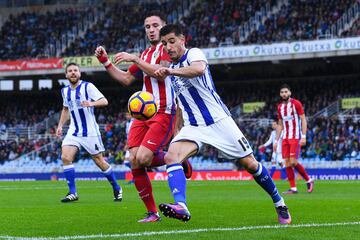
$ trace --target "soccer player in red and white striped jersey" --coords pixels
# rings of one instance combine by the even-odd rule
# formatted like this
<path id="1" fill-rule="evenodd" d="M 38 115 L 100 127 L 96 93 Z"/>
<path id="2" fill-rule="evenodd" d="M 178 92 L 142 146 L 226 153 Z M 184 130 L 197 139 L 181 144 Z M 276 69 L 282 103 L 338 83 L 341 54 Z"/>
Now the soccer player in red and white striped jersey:
<path id="1" fill-rule="evenodd" d="M 282 143 L 282 151 L 283 159 L 285 159 L 285 163 L 287 176 L 290 183 L 290 189 L 283 194 L 292 194 L 298 192 L 296 187 L 294 169 L 294 167 L 305 180 L 307 184 L 307 190 L 310 194 L 313 190 L 314 182 L 308 175 L 302 164 L 298 162 L 300 147 L 306 145 L 306 139 L 307 123 L 303 107 L 301 102 L 291 97 L 291 92 L 290 88 L 287 84 L 281 85 L 280 92 L 281 102 L 277 105 L 277 110 L 279 122 L 279 126 L 274 144 L 274 148 L 276 151 L 277 143 L 283 130 Z"/>
<path id="2" fill-rule="evenodd" d="M 128 142 L 132 172 L 135 185 L 141 199 L 144 203 L 148 212 L 144 219 L 139 220 L 139 222 L 152 222 L 159 221 L 160 217 L 156 206 L 152 192 L 152 186 L 146 171 L 147 167 L 156 167 L 165 165 L 163 147 L 167 145 L 174 132 L 176 109 L 175 95 L 172 89 L 170 82 L 163 79 L 157 79 L 153 73 L 162 66 L 169 66 L 171 61 L 160 40 L 160 30 L 165 24 L 165 18 L 158 12 L 152 12 L 145 17 L 144 24 L 145 31 L 150 43 L 150 47 L 143 52 L 140 57 L 125 52 L 117 53 L 114 58 L 115 63 L 129 62 L 133 63 L 127 71 L 123 71 L 112 64 L 108 57 L 104 47 L 100 46 L 95 51 L 95 55 L 114 79 L 126 86 L 130 85 L 137 78 L 143 77 L 143 85 L 142 90 L 152 93 L 159 104 L 159 108 L 158 112 L 154 117 L 147 121 L 140 121 L 135 119 L 129 131 Z M 192 168 L 188 160 L 184 160 L 183 165 L 184 171 L 187 178 L 191 177 Z"/>

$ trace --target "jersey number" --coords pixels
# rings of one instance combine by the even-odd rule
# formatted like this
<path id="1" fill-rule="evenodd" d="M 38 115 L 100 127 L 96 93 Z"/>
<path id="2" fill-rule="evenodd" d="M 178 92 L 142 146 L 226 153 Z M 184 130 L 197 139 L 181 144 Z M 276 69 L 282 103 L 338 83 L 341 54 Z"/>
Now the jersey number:
<path id="1" fill-rule="evenodd" d="M 250 146 L 248 142 L 245 137 L 242 137 L 242 138 L 238 140 L 238 141 L 243 149 L 243 151 L 245 151 L 250 148 Z"/>

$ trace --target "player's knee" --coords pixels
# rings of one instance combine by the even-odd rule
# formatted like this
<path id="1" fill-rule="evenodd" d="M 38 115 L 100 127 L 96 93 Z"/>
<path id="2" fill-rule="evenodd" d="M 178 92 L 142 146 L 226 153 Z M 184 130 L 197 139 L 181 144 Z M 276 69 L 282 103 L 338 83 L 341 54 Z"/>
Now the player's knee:
<path id="1" fill-rule="evenodd" d="M 247 171 L 253 173 L 255 173 L 258 169 L 258 167 L 260 163 L 258 163 L 255 159 L 253 160 L 247 161 L 244 166 Z"/>
<path id="2" fill-rule="evenodd" d="M 176 163 L 176 154 L 169 152 L 167 152 L 164 157 L 165 164 L 167 165 Z"/>
<path id="3" fill-rule="evenodd" d="M 139 165 L 142 166 L 150 166 L 151 162 L 153 158 L 153 153 L 147 152 L 138 152 L 136 156 L 136 160 Z"/>
<path id="4" fill-rule="evenodd" d="M 248 172 L 253 173 L 257 171 L 258 165 L 259 164 L 257 160 L 256 160 L 252 154 L 250 155 L 245 157 L 241 159 L 240 158 L 240 163 Z"/>
<path id="5" fill-rule="evenodd" d="M 72 163 L 73 159 L 68 155 L 66 154 L 62 154 L 61 158 L 63 163 L 63 164 L 67 165 Z"/>

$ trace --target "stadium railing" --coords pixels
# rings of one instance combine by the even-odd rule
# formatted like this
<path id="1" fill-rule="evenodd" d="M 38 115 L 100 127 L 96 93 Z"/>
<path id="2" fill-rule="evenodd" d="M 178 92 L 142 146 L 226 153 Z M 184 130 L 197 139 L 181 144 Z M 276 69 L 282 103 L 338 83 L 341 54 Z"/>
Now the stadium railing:
<path id="1" fill-rule="evenodd" d="M 333 24 L 331 28 L 331 35 L 334 36 L 341 36 L 341 33 L 352 26 L 352 23 L 356 21 L 358 18 L 360 14 L 360 2 L 358 1 L 356 1 L 336 22 L 336 23 Z"/>

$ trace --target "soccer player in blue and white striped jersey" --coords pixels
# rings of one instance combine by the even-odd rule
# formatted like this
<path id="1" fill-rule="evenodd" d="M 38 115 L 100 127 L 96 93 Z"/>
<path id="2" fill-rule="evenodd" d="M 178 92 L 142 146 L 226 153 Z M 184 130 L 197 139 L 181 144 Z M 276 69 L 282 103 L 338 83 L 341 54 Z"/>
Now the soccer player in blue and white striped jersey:
<path id="1" fill-rule="evenodd" d="M 69 193 L 60 202 L 71 202 L 79 199 L 76 188 L 75 181 L 75 171 L 73 163 L 78 150 L 82 147 L 89 153 L 96 164 L 103 172 L 105 176 L 113 187 L 114 201 L 122 201 L 122 189 L 118 184 L 114 173 L 111 166 L 103 159 L 102 152 L 105 150 L 102 141 L 101 136 L 94 112 L 94 107 L 103 107 L 108 105 L 108 101 L 100 91 L 91 83 L 80 80 L 81 74 L 79 67 L 76 63 L 69 63 L 65 69 L 65 73 L 66 77 L 69 81 L 69 86 L 63 88 L 61 91 L 63 99 L 63 107 L 56 133 L 58 137 L 62 137 L 62 130 L 63 126 L 70 117 L 70 125 L 67 133 L 62 143 L 62 157 L 64 173 L 69 189 Z"/>
<path id="2" fill-rule="evenodd" d="M 178 117 L 176 127 L 180 130 L 171 143 L 165 158 L 167 166 L 168 180 L 169 186 L 174 198 L 175 204 L 160 204 L 159 207 L 161 211 L 165 216 L 174 218 L 184 221 L 190 220 L 190 213 L 187 207 L 186 198 L 186 179 L 183 172 L 181 162 L 196 153 L 204 143 L 212 145 L 235 159 L 240 159 L 240 163 L 248 172 L 252 174 L 255 180 L 269 195 L 274 203 L 280 224 L 290 224 L 291 218 L 289 212 L 272 179 L 265 168 L 254 158 L 250 145 L 231 117 L 228 110 L 217 93 L 213 82 L 206 57 L 201 50 L 197 48 L 187 49 L 185 46 L 185 38 L 179 25 L 170 24 L 163 27 L 160 31 L 161 40 L 172 61 L 170 68 L 161 67 L 155 73 L 157 77 L 170 81 L 175 92 L 182 115 L 184 124 L 183 128 Z"/>
<path id="3" fill-rule="evenodd" d="M 278 163 L 281 169 L 282 176 L 286 176 L 286 174 L 284 166 L 284 161 L 282 157 L 282 146 L 281 142 L 283 133 L 281 133 L 276 150 L 272 152 L 271 163 L 272 165 L 270 173 L 270 175 L 272 178 L 276 170 L 276 166 Z M 279 126 L 277 120 L 274 120 L 271 125 L 271 126 L 273 130 L 270 135 L 268 140 L 263 144 L 259 146 L 259 150 L 261 151 L 265 151 L 265 148 L 271 145 L 273 145 L 276 139 L 276 131 Z"/>

